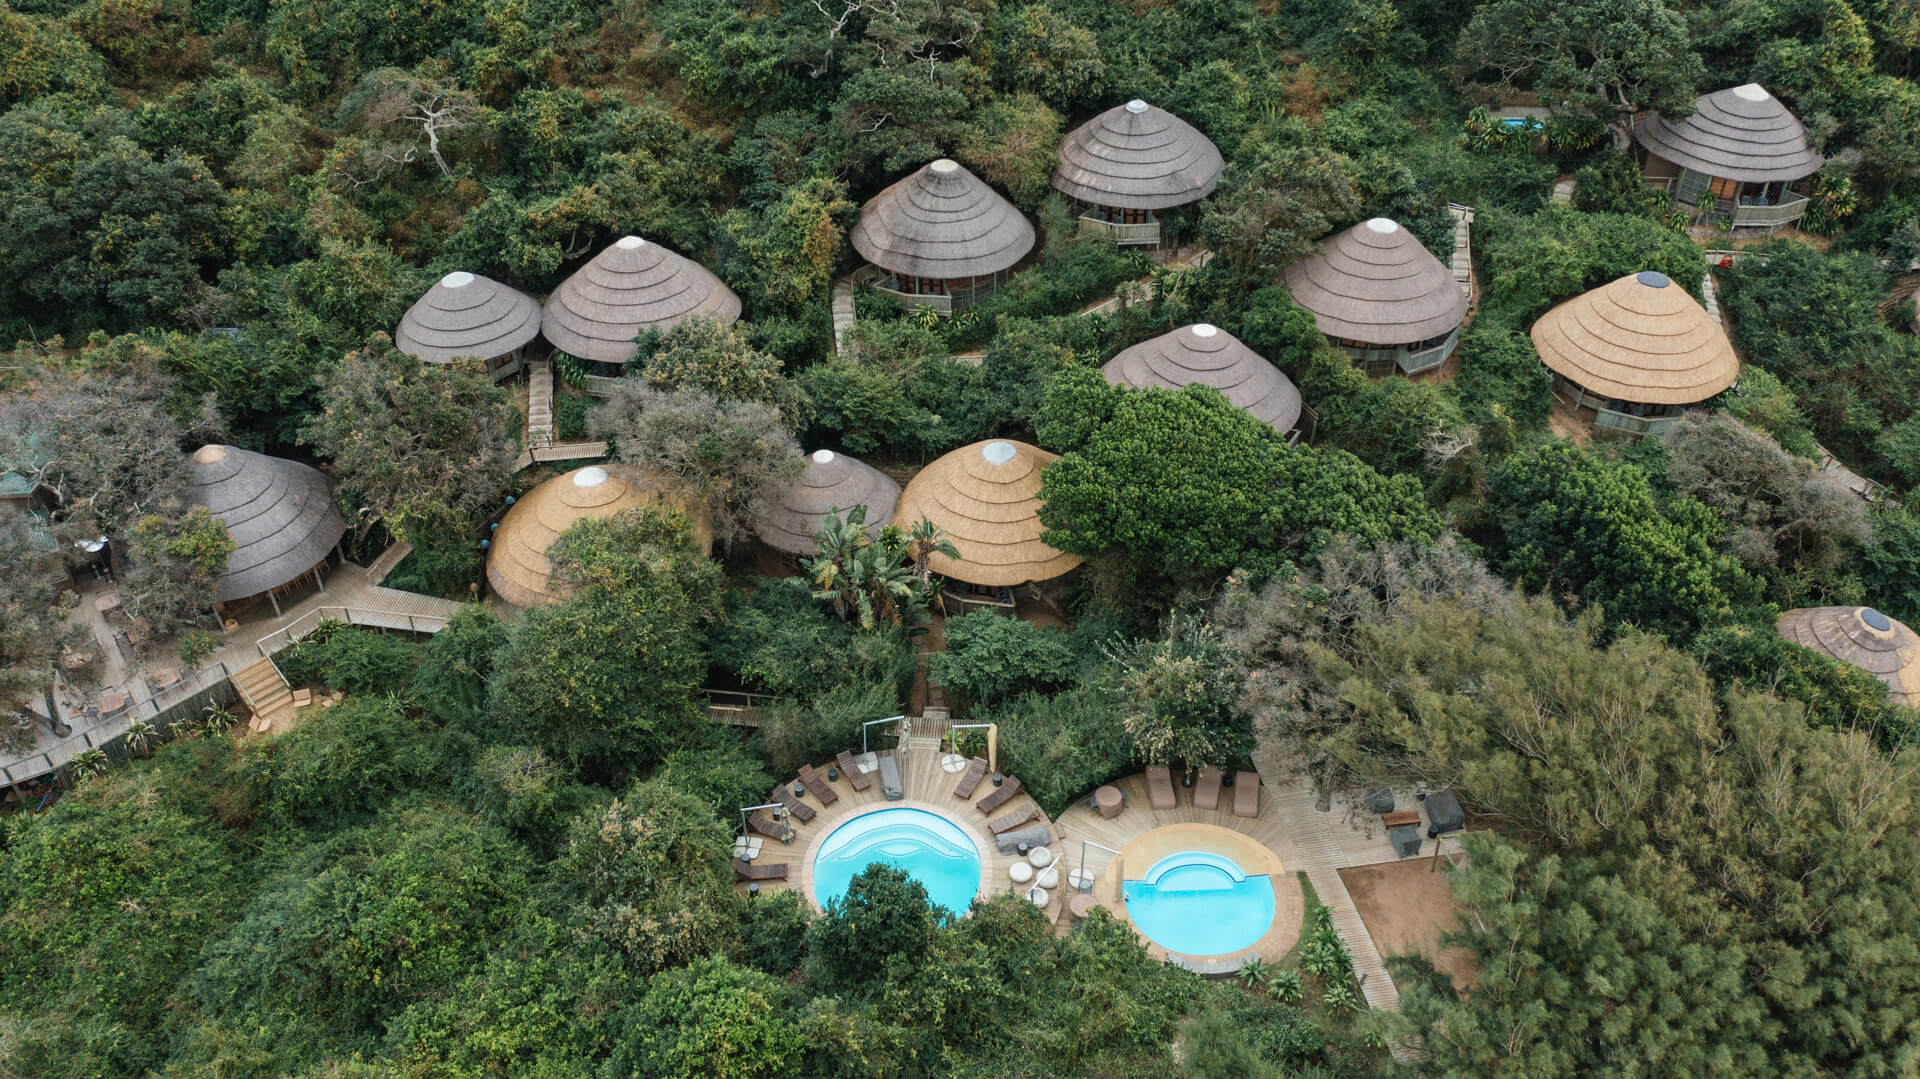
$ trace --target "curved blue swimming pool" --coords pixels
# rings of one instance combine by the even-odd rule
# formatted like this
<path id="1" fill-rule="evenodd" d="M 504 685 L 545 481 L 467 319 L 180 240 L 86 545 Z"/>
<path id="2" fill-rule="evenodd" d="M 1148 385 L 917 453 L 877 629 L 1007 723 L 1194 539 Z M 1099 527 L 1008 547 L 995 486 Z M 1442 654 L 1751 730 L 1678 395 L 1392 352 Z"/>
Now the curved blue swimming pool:
<path id="1" fill-rule="evenodd" d="M 1277 899 L 1269 876 L 1245 874 L 1231 859 L 1205 851 L 1184 851 L 1159 860 L 1140 879 L 1123 881 L 1123 893 L 1132 922 L 1152 940 L 1170 951 L 1193 956 L 1221 955 L 1248 948 L 1266 934 L 1274 919 Z"/>
<path id="2" fill-rule="evenodd" d="M 876 811 L 851 819 L 830 833 L 815 855 L 813 883 L 816 900 L 823 908 L 830 900 L 844 896 L 852 877 L 877 861 L 900 867 L 926 888 L 931 902 L 962 915 L 969 909 L 980 885 L 982 857 L 972 838 L 958 826 L 937 814 L 915 809 L 899 808 Z"/>

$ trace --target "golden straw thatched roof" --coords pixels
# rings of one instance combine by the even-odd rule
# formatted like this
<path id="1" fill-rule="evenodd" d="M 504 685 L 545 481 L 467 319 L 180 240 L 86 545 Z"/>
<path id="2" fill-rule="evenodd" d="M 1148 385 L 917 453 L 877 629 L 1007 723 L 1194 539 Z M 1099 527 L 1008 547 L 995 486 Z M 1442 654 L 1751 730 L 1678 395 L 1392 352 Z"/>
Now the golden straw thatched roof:
<path id="1" fill-rule="evenodd" d="M 527 493 L 508 511 L 493 534 L 487 562 L 488 585 L 498 598 L 514 607 L 526 608 L 559 600 L 566 592 L 554 582 L 547 552 L 558 537 L 579 520 L 610 517 L 629 509 L 663 503 L 687 511 L 695 540 L 703 550 L 712 547 L 712 527 L 703 507 L 694 506 L 683 496 L 667 493 L 662 480 L 618 464 L 589 466 L 552 478 Z"/>
<path id="2" fill-rule="evenodd" d="M 701 317 L 728 324 L 738 321 L 742 302 L 724 283 L 702 265 L 637 236 L 626 236 L 609 246 L 558 286 L 545 303 L 542 330 L 550 343 L 577 358 L 608 363 L 624 363 L 634 354 L 637 335 L 649 329 L 665 333 L 683 321 Z"/>
<path id="3" fill-rule="evenodd" d="M 540 306 L 532 297 L 484 276 L 458 271 L 445 275 L 405 313 L 394 335 L 395 346 L 402 351 L 432 363 L 447 363 L 464 356 L 488 359 L 507 355 L 530 342 L 540 331 Z"/>
<path id="4" fill-rule="evenodd" d="M 968 170 L 948 158 L 932 162 L 880 192 L 865 204 L 849 238 L 854 249 L 871 264 L 894 273 L 940 279 L 952 279 L 991 274 L 1011 268 L 1031 250 L 1036 236 L 1031 225 L 1014 206 Z"/>
<path id="5" fill-rule="evenodd" d="M 1384 346 L 1410 345 L 1448 334 L 1464 321 L 1469 303 L 1451 272 L 1410 233 L 1391 218 L 1372 218 L 1325 240 L 1319 253 L 1292 264 L 1284 271 L 1284 282 L 1296 303 L 1314 314 L 1317 325 L 1328 336 Z"/>
<path id="6" fill-rule="evenodd" d="M 1758 84 L 1751 83 L 1702 96 L 1696 101 L 1694 114 L 1673 124 L 1654 113 L 1635 126 L 1634 139 L 1653 155 L 1695 171 L 1744 182 L 1794 181 L 1814 174 L 1824 165 L 1824 159 L 1810 148 L 1804 126 L 1785 106 Z"/>
<path id="7" fill-rule="evenodd" d="M 910 530 L 923 517 L 945 531 L 962 556 L 957 561 L 937 554 L 930 560 L 933 571 L 949 578 L 986 587 L 1006 587 L 1058 577 L 1079 565 L 1082 558 L 1052 548 L 1039 539 L 1044 527 L 1039 520 L 1041 473 L 1058 456 L 1028 444 L 994 439 L 959 448 L 932 462 L 909 482 L 901 496 L 893 523 Z"/>
<path id="8" fill-rule="evenodd" d="M 1869 672 L 1888 684 L 1891 702 L 1902 705 L 1918 704 L 1920 695 L 1920 639 L 1911 628 L 1869 607 L 1825 607 L 1788 610 L 1778 618 L 1778 631 L 1783 638 Z"/>
<path id="9" fill-rule="evenodd" d="M 1535 323 L 1530 334 L 1545 365 L 1596 395 L 1642 404 L 1681 405 L 1701 402 L 1730 387 L 1738 376 L 1739 361 L 1725 333 L 1696 300 L 1662 274 L 1648 271 L 1629 275 L 1553 307 Z"/>
<path id="10" fill-rule="evenodd" d="M 1286 375 L 1229 333 L 1209 324 L 1194 324 L 1142 342 L 1120 352 L 1103 366 L 1102 372 L 1109 384 L 1146 388 L 1176 389 L 1195 383 L 1218 389 L 1229 402 L 1286 434 L 1297 425 L 1302 409 L 1301 393 Z"/>
<path id="11" fill-rule="evenodd" d="M 859 460 L 824 449 L 814 452 L 798 478 L 777 496 L 757 525 L 757 534 L 769 547 L 792 554 L 812 555 L 816 552 L 815 535 L 824 525 L 827 514 L 837 511 L 843 521 L 855 506 L 866 506 L 866 530 L 874 535 L 891 522 L 902 489 L 893 479 Z"/>
<path id="12" fill-rule="evenodd" d="M 1082 202 L 1110 207 L 1157 210 L 1195 202 L 1213 192 L 1225 165 L 1218 149 L 1205 135 L 1174 115 L 1137 99 L 1107 110 L 1066 135 L 1058 150 L 1059 164 L 1050 181 L 1056 189 Z"/>

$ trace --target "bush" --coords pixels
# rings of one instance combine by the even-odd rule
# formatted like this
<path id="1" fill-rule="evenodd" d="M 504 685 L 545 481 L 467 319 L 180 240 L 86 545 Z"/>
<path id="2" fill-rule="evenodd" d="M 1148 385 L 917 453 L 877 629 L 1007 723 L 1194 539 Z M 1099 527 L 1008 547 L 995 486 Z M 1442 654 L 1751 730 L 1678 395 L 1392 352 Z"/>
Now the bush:
<path id="1" fill-rule="evenodd" d="M 1049 815 L 1056 817 L 1078 797 L 1127 770 L 1132 760 L 1131 743 L 1116 717 L 1115 691 L 1105 679 L 1079 685 L 1053 696 L 1029 693 L 1010 700 L 991 710 L 976 710 L 972 719 L 999 724 L 1000 768 L 1019 776 L 1024 787 Z"/>
<path id="2" fill-rule="evenodd" d="M 888 625 L 869 632 L 836 618 L 795 579 L 755 578 L 727 596 L 725 623 L 711 635 L 710 663 L 736 674 L 747 690 L 809 700 L 839 686 L 872 684 L 890 686 L 903 693 L 914 675 L 914 650 L 897 627 Z"/>
<path id="3" fill-rule="evenodd" d="M 1455 385 L 1460 401 L 1467 407 L 1474 422 L 1487 422 L 1497 404 L 1513 422 L 1527 429 L 1544 425 L 1551 407 L 1552 379 L 1526 333 L 1483 316 L 1463 335 L 1460 348 L 1461 366 Z"/>
<path id="4" fill-rule="evenodd" d="M 587 415 L 591 404 L 585 397 L 569 394 L 558 394 L 553 401 L 553 414 L 556 436 L 559 440 L 583 440 L 587 434 Z"/>
<path id="5" fill-rule="evenodd" d="M 982 609 L 947 621 L 945 629 L 946 650 L 935 654 L 930 661 L 929 679 L 955 694 L 964 705 L 990 705 L 1021 692 L 1050 689 L 1071 680 L 1077 662 L 1066 633 Z"/>
<path id="6" fill-rule="evenodd" d="M 318 713 L 274 742 L 252 764 L 255 780 L 265 789 L 264 811 L 279 820 L 302 825 L 331 825 L 374 809 L 408 788 L 436 786 L 447 770 L 448 745 L 441 732 L 408 713 L 393 697 L 351 697 L 335 707 Z"/>

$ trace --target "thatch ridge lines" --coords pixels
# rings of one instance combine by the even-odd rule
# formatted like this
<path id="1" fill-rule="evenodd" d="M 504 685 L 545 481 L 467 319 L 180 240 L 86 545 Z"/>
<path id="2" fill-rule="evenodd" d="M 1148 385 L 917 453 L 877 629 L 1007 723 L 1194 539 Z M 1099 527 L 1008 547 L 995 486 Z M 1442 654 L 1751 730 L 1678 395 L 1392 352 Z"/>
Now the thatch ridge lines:
<path id="1" fill-rule="evenodd" d="M 1067 134 L 1059 145 L 1058 164 L 1051 181 L 1056 189 L 1082 202 L 1115 208 L 1156 210 L 1182 205 L 1203 199 L 1215 189 L 1225 164 L 1217 147 L 1200 131 L 1167 111 L 1137 101 L 1109 108 Z"/>
<path id="2" fill-rule="evenodd" d="M 1694 114 L 1675 124 L 1656 114 L 1646 118 L 1634 129 L 1634 138 L 1643 148 L 1672 163 L 1707 174 L 1744 182 L 1792 181 L 1811 175 L 1822 167 L 1825 160 L 1810 147 L 1804 126 L 1779 100 L 1754 83 L 1706 94 L 1696 101 Z"/>

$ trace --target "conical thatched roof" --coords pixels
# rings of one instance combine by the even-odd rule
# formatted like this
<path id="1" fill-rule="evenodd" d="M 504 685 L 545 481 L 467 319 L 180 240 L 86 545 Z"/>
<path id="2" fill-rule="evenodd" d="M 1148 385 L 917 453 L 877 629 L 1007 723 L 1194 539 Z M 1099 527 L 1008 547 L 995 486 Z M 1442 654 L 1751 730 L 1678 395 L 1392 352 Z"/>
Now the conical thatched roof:
<path id="1" fill-rule="evenodd" d="M 685 320 L 702 317 L 725 323 L 737 322 L 742 308 L 739 298 L 711 272 L 699 264 L 636 236 L 626 236 L 615 242 L 560 284 L 545 303 L 542 329 L 549 343 L 580 359 L 622 364 L 632 356 L 636 337 L 648 328 L 664 333 Z"/>
<path id="2" fill-rule="evenodd" d="M 930 563 L 934 572 L 957 580 L 987 587 L 1006 587 L 1058 577 L 1079 565 L 1082 558 L 1052 548 L 1039 539 L 1044 527 L 1038 519 L 1042 470 L 1058 456 L 1022 442 L 995 440 L 975 443 L 955 450 L 934 461 L 912 479 L 901 496 L 893 523 L 910 530 L 923 517 L 945 531 L 960 554 L 958 561 L 935 553 Z"/>
<path id="3" fill-rule="evenodd" d="M 457 357 L 466 356 L 488 359 L 507 355 L 531 341 L 540 331 L 540 305 L 530 296 L 485 277 L 463 272 L 450 272 L 425 293 L 404 315 L 394 335 L 396 348 L 432 363 L 448 363 Z"/>
<path id="4" fill-rule="evenodd" d="M 1702 96 L 1696 101 L 1693 115 L 1671 125 L 1655 113 L 1638 123 L 1633 136 L 1643 148 L 1665 160 L 1709 175 L 1747 182 L 1792 181 L 1814 174 L 1825 164 L 1823 158 L 1809 147 L 1804 127 L 1782 103 L 1757 84 L 1751 83 Z"/>
<path id="5" fill-rule="evenodd" d="M 1066 136 L 1059 147 L 1059 165 L 1052 178 L 1054 188 L 1082 202 L 1111 207 L 1156 210 L 1195 202 L 1213 192 L 1225 164 L 1219 150 L 1204 134 L 1174 115 L 1137 99 L 1101 113 Z"/>
<path id="6" fill-rule="evenodd" d="M 1303 409 L 1300 390 L 1280 371 L 1232 335 L 1209 324 L 1196 324 L 1147 340 L 1121 352 L 1103 366 L 1102 373 L 1110 384 L 1146 388 L 1174 389 L 1197 383 L 1218 389 L 1230 402 L 1284 433 L 1293 430 Z"/>
<path id="7" fill-rule="evenodd" d="M 216 601 L 226 602 L 262 593 L 291 582 L 317 565 L 342 538 L 347 526 L 331 497 L 331 483 L 322 473 L 306 465 L 216 443 L 202 447 L 190 456 L 189 504 L 203 506 L 224 523 L 235 547 L 217 584 Z"/>
<path id="8" fill-rule="evenodd" d="M 987 275 L 1011 268 L 1031 250 L 1036 236 L 1031 225 L 1015 207 L 957 162 L 940 158 L 879 193 L 865 204 L 850 237 L 853 247 L 866 261 L 893 273 L 941 279 Z"/>
<path id="9" fill-rule="evenodd" d="M 557 538 L 580 519 L 611 517 L 625 510 L 663 502 L 687 511 L 694 537 L 703 550 L 712 546 L 712 528 L 703 508 L 695 507 L 679 495 L 667 493 L 663 481 L 620 465 L 583 467 L 544 482 L 516 502 L 493 533 L 487 563 L 488 584 L 496 596 L 513 607 L 526 608 L 559 600 L 566 592 L 554 583 L 547 552 Z"/>
<path id="10" fill-rule="evenodd" d="M 792 485 L 782 491 L 755 528 L 762 541 L 779 551 L 810 556 L 816 552 L 815 536 L 831 512 L 837 511 L 843 521 L 852 508 L 865 505 L 867 530 L 874 535 L 891 522 L 902 490 L 894 480 L 859 460 L 822 449 L 811 455 L 807 465 Z"/>
<path id="11" fill-rule="evenodd" d="M 1783 638 L 1870 672 L 1888 685 L 1892 702 L 1903 706 L 1920 702 L 1920 636 L 1907 626 L 1869 607 L 1823 607 L 1788 610 L 1778 618 L 1778 631 Z"/>
<path id="12" fill-rule="evenodd" d="M 1313 313 L 1320 330 L 1329 336 L 1385 346 L 1409 345 L 1447 334 L 1463 322 L 1469 303 L 1451 272 L 1410 233 L 1391 219 L 1372 218 L 1325 241 L 1321 251 L 1286 268 L 1284 282 L 1296 303 Z"/>
<path id="13" fill-rule="evenodd" d="M 1727 336 L 1697 301 L 1661 273 L 1648 271 L 1629 275 L 1553 307 L 1534 324 L 1530 335 L 1547 367 L 1595 394 L 1643 404 L 1682 405 L 1704 401 L 1732 385 L 1739 372 L 1739 361 Z"/>

